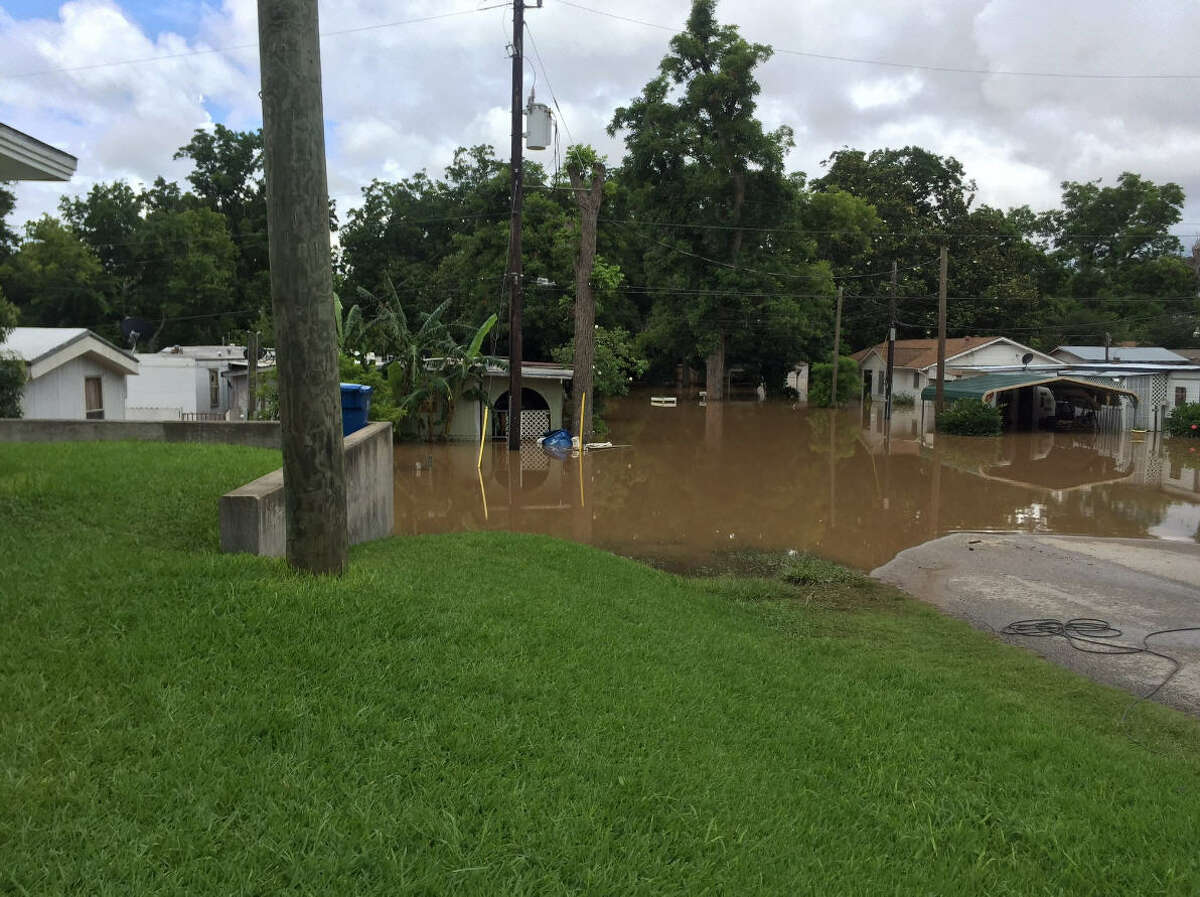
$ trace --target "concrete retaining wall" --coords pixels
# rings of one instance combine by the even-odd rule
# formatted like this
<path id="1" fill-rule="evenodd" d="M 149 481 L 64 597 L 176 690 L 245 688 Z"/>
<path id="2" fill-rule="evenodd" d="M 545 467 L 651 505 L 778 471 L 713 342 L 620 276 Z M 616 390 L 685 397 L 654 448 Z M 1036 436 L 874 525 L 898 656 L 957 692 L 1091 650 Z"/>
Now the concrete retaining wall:
<path id="1" fill-rule="evenodd" d="M 120 441 L 124 440 L 189 443 L 215 443 L 274 449 L 280 449 L 280 424 L 276 421 L 226 422 L 97 420 L 5 419 L 0 419 L 0 442 Z"/>
<path id="2" fill-rule="evenodd" d="M 392 428 L 391 423 L 372 423 L 345 439 L 345 461 L 349 536 L 352 545 L 390 536 L 394 526 L 393 459 Z M 286 551 L 286 517 L 283 487 L 283 473 L 281 468 L 224 495 L 220 500 L 220 538 L 222 552 L 240 552 L 277 557 L 284 556 Z"/>

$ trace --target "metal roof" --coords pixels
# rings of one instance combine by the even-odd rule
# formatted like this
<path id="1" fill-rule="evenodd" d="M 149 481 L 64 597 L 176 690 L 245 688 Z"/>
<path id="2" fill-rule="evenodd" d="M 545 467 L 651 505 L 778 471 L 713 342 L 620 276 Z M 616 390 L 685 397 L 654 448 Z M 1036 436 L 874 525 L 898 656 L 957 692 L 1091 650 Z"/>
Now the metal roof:
<path id="1" fill-rule="evenodd" d="M 28 363 L 32 363 L 72 341 L 81 338 L 89 332 L 84 328 L 62 328 L 18 327 L 13 329 L 5 341 L 0 344 L 0 353 L 17 358 Z"/>
<path id="2" fill-rule="evenodd" d="M 949 380 L 944 382 L 944 399 L 949 402 L 965 399 L 987 401 L 997 393 L 1024 387 L 1069 383 L 1132 397 L 1136 403 L 1136 395 L 1129 390 L 1090 378 L 1062 376 L 1045 372 L 989 374 L 955 380 Z M 922 400 L 930 401 L 936 398 L 936 385 L 930 385 L 922 390 Z"/>
<path id="3" fill-rule="evenodd" d="M 1115 346 L 1108 349 L 1108 361 L 1118 363 L 1123 362 L 1180 363 L 1188 363 L 1189 359 L 1162 347 L 1121 347 Z M 1068 353 L 1085 362 L 1106 362 L 1105 354 L 1106 350 L 1104 346 L 1075 346 L 1066 345 L 1055 348 L 1052 354 L 1060 352 Z"/>

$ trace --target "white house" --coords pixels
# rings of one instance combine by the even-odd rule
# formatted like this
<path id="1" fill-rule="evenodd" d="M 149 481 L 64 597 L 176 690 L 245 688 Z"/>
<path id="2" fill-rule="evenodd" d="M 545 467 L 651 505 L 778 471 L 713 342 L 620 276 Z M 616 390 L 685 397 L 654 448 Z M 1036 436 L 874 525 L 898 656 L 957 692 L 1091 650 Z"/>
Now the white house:
<path id="1" fill-rule="evenodd" d="M 1032 364 L 1055 363 L 1055 358 L 1005 337 L 993 336 L 951 338 L 945 341 L 946 380 L 952 380 L 964 376 L 973 376 L 972 372 L 956 369 L 970 366 L 1023 364 L 1026 356 L 1032 355 Z M 893 395 L 909 395 L 918 400 L 922 390 L 936 379 L 938 341 L 934 339 L 896 339 L 893 368 Z M 864 378 L 863 393 L 873 399 L 884 399 L 886 389 L 887 342 L 855 352 L 852 357 L 857 361 Z"/>
<path id="2" fill-rule="evenodd" d="M 206 419 L 226 419 L 233 402 L 233 388 L 228 378 L 234 365 L 241 362 L 244 367 L 245 347 L 233 345 L 220 346 L 173 346 L 156 353 L 139 353 L 137 357 L 141 365 L 140 375 L 129 380 L 128 415 L 131 419 L 151 420 Z"/>
<path id="3" fill-rule="evenodd" d="M 521 430 L 522 438 L 533 439 L 543 435 L 546 431 L 563 427 L 565 382 L 573 377 L 573 369 L 556 364 L 525 361 L 522 365 L 522 395 Z M 504 438 L 508 431 L 509 372 L 506 367 L 489 367 L 483 382 L 490 406 L 488 428 L 491 438 Z M 459 400 L 448 431 L 449 438 L 479 440 L 483 421 L 483 404 L 479 401 Z"/>
<path id="4" fill-rule="evenodd" d="M 1173 408 L 1188 403 L 1200 402 L 1200 367 L 1191 357 L 1160 347 L 1094 346 L 1058 346 L 1052 353 L 1061 363 L 1086 365 L 1092 375 L 1111 379 L 1138 396 L 1138 401 L 1129 418 L 1130 426 L 1151 431 L 1159 431 Z"/>
<path id="5" fill-rule="evenodd" d="M 16 327 L 0 346 L 0 356 L 24 361 L 27 381 L 22 395 L 22 415 L 31 419 L 125 419 L 128 378 L 138 374 L 139 365 L 136 357 L 84 328 Z"/>

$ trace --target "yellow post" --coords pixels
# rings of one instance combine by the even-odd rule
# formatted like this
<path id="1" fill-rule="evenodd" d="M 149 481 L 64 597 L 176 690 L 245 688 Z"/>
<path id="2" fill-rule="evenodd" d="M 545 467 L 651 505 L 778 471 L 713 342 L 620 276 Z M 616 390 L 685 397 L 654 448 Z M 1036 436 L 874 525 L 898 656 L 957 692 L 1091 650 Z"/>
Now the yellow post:
<path id="1" fill-rule="evenodd" d="M 481 469 L 482 457 L 486 437 L 489 412 L 489 406 L 485 404 L 485 411 L 481 433 L 480 445 L 477 460 L 477 469 Z"/>
<path id="2" fill-rule="evenodd" d="M 483 510 L 485 517 L 485 521 L 489 521 L 488 507 L 486 499 L 486 490 L 481 470 L 477 468 L 477 474 L 480 487 Z"/>
<path id="3" fill-rule="evenodd" d="M 580 443 L 579 448 L 582 455 L 585 447 L 584 440 L 584 414 L 586 406 L 586 391 L 581 396 L 579 420 L 579 430 L 578 435 Z"/>

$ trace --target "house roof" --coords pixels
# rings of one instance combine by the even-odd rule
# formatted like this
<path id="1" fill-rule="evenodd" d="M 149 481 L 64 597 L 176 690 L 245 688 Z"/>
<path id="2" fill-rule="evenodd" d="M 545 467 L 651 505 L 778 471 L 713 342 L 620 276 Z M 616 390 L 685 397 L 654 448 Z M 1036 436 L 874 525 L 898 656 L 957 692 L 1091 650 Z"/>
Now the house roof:
<path id="1" fill-rule="evenodd" d="M 1136 404 L 1137 398 L 1134 392 L 1098 380 L 1075 376 L 1065 376 L 1044 372 L 986 374 L 944 382 L 944 399 L 948 402 L 964 399 L 986 401 L 996 393 L 1024 387 L 1046 385 L 1063 382 L 1115 393 L 1132 397 Z M 936 384 L 923 388 L 921 396 L 924 401 L 932 401 L 936 396 Z"/>
<path id="2" fill-rule="evenodd" d="M 215 360 L 244 359 L 246 352 L 245 346 L 231 345 L 208 345 L 186 346 L 175 345 L 161 350 L 157 354 L 189 357 L 198 360 Z"/>
<path id="3" fill-rule="evenodd" d="M 1189 359 L 1180 354 L 1161 347 L 1137 347 L 1115 346 L 1108 350 L 1109 362 L 1158 363 L 1187 363 Z M 1069 354 L 1079 361 L 1090 362 L 1105 362 L 1105 346 L 1079 346 L 1063 345 L 1055 348 L 1051 354 L 1056 356 L 1060 353 Z"/>
<path id="4" fill-rule="evenodd" d="M 549 362 L 541 362 L 523 361 L 521 368 L 522 378 L 564 380 L 573 379 L 573 370 L 569 367 Z M 488 366 L 487 375 L 491 377 L 508 376 L 509 370 L 506 363 L 504 367 Z M 506 362 L 508 359 L 500 359 Z"/>
<path id="5" fill-rule="evenodd" d="M 1183 348 L 1181 349 L 1172 350 L 1177 354 L 1187 359 L 1193 363 L 1200 363 L 1200 348 Z"/>
<path id="6" fill-rule="evenodd" d="M 49 181 L 68 181 L 76 169 L 77 158 L 6 125 L 0 123 L 0 181 L 32 180 Z"/>
<path id="7" fill-rule="evenodd" d="M 132 375 L 138 374 L 138 360 L 135 356 L 84 328 L 59 328 L 17 327 L 11 331 L 4 343 L 0 344 L 0 356 L 20 359 L 26 363 L 28 378 L 35 379 L 80 356 L 88 355 L 98 362 L 119 372 Z"/>
<path id="8" fill-rule="evenodd" d="M 894 366 L 901 368 L 922 369 L 936 365 L 938 339 L 908 339 L 895 341 Z M 1003 340 L 1021 348 L 1028 348 L 1006 337 L 996 336 L 974 336 L 945 340 L 945 356 L 948 361 L 962 355 L 999 341 Z M 883 342 L 854 353 L 851 357 L 861 365 L 870 354 L 874 353 L 886 360 L 887 343 Z M 1051 356 L 1036 352 L 1048 360 Z"/>

